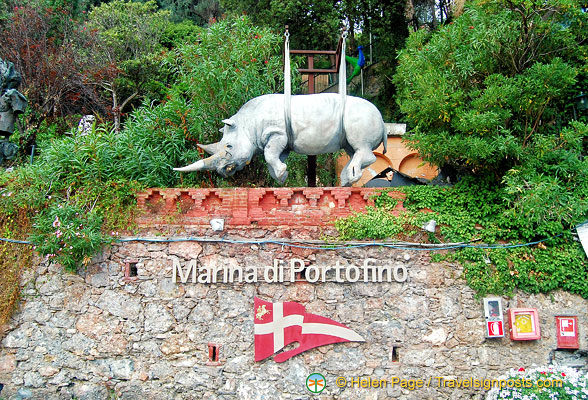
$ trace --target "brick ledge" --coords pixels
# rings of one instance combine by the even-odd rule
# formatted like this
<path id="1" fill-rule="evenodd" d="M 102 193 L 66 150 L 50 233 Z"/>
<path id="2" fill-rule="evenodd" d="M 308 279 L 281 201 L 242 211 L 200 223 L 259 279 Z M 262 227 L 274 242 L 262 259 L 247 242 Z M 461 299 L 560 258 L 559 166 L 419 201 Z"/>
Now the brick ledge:
<path id="1" fill-rule="evenodd" d="M 323 188 L 151 188 L 138 194 L 138 207 L 141 212 L 136 222 L 141 226 L 159 225 L 159 224 L 195 226 L 208 225 L 213 218 L 223 218 L 227 227 L 246 226 L 319 226 L 332 224 L 335 219 L 348 216 L 355 212 L 364 212 L 368 206 L 374 206 L 374 197 L 381 195 L 383 190 L 375 188 L 325 187 Z M 398 214 L 403 208 L 404 193 L 391 191 L 386 195 L 399 200 L 393 213 Z"/>

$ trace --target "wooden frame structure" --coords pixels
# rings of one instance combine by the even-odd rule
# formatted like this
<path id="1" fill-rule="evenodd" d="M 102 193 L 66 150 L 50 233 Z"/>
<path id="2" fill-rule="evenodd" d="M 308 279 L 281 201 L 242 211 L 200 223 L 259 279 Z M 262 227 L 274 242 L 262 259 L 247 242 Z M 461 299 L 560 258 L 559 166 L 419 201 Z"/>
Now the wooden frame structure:
<path id="1" fill-rule="evenodd" d="M 336 50 L 290 50 L 290 54 L 307 55 L 307 68 L 299 68 L 298 71 L 302 74 L 308 74 L 308 94 L 315 94 L 315 75 L 320 74 L 339 73 L 339 68 L 341 56 L 341 51 L 343 43 L 343 39 L 342 36 L 339 40 Z M 322 55 L 335 56 L 335 64 L 334 68 L 328 69 L 324 69 L 314 68 L 314 55 Z M 316 161 L 317 159 L 315 155 L 309 155 L 307 159 L 307 167 L 308 187 L 316 187 Z M 288 30 L 288 26 L 286 26 L 286 30 Z"/>

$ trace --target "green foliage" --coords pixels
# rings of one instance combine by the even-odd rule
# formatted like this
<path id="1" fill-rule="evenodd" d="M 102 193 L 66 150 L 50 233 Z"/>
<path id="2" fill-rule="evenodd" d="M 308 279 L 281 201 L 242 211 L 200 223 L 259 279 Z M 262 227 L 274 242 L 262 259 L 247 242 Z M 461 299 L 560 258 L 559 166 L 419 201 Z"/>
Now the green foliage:
<path id="1" fill-rule="evenodd" d="M 403 190 L 408 194 L 404 205 L 411 210 L 418 211 L 426 209 L 435 211 L 428 219 L 435 219 L 439 225 L 441 235 L 448 241 L 457 242 L 475 239 L 481 239 L 488 243 L 508 238 L 509 230 L 504 226 L 510 223 L 501 216 L 505 205 L 503 200 L 504 192 L 503 188 L 495 186 L 490 179 L 482 180 L 470 178 L 465 178 L 452 188 L 448 188 L 432 186 L 423 186 L 407 187 Z"/>
<path id="2" fill-rule="evenodd" d="M 415 186 L 402 188 L 406 195 L 404 205 L 408 210 L 396 217 L 390 213 L 397 201 L 383 194 L 375 199 L 376 208 L 365 213 L 338 220 L 335 225 L 342 239 L 407 239 L 407 235 L 414 234 L 418 241 L 423 240 L 422 227 L 427 220 L 434 219 L 439 230 L 428 238 L 434 242 L 469 243 L 473 245 L 436 257 L 436 261 L 444 260 L 457 261 L 463 265 L 463 277 L 479 297 L 490 293 L 511 295 L 516 288 L 530 293 L 549 292 L 559 288 L 588 298 L 588 283 L 585 278 L 588 273 L 588 262 L 582 249 L 569 233 L 564 234 L 563 221 L 559 221 L 558 230 L 549 230 L 554 221 L 548 220 L 536 223 L 525 215 L 515 217 L 516 209 L 511 207 L 510 195 L 504 187 L 495 186 L 490 179 L 485 181 L 468 178 L 449 188 L 430 186 Z M 529 237 L 550 239 L 530 246 L 523 244 L 529 241 Z M 588 213 L 576 214 L 573 221 L 588 220 Z M 541 236 L 548 231 L 552 237 Z M 484 243 L 486 248 L 476 248 Z M 514 243 L 507 246 L 499 243 Z"/>
<path id="3" fill-rule="evenodd" d="M 36 233 L 31 236 L 31 241 L 36 244 L 38 253 L 46 255 L 47 259 L 52 259 L 71 271 L 76 271 L 78 267 L 89 263 L 90 259 L 89 255 L 97 252 L 104 244 L 109 243 L 104 239 L 109 237 L 100 235 L 100 228 L 103 222 L 101 217 L 92 209 L 85 209 L 68 204 L 66 205 L 58 204 L 47 209 L 35 219 Z"/>
<path id="4" fill-rule="evenodd" d="M 415 233 L 415 227 L 418 226 L 418 221 L 423 222 L 423 215 L 404 213 L 396 216 L 385 208 L 376 208 L 368 207 L 365 214 L 355 214 L 349 217 L 340 219 L 335 222 L 335 226 L 342 240 L 347 240 L 357 238 L 384 239 L 389 239 L 397 237 L 401 234 L 410 235 Z"/>
<path id="5" fill-rule="evenodd" d="M 585 50 L 581 27 L 586 25 L 588 17 L 574 1 L 562 1 L 538 4 L 521 1 L 510 2 L 492 1 L 470 6 L 463 15 L 431 34 L 424 30 L 417 31 L 408 38 L 406 49 L 402 51 L 395 81 L 399 88 L 399 106 L 414 127 L 409 144 L 428 161 L 439 166 L 450 165 L 464 172 L 479 174 L 485 171 L 501 176 L 510 168 L 525 161 L 525 156 L 532 151 L 536 136 L 556 134 L 571 116 L 568 104 L 575 93 L 579 75 L 585 67 L 579 60 L 578 54 Z"/>
<path id="6" fill-rule="evenodd" d="M 246 14 L 250 16 L 255 24 L 270 27 L 276 32 L 284 32 L 284 25 L 289 25 L 291 35 L 291 48 L 322 49 L 329 49 L 336 45 L 340 31 L 339 11 L 332 1 L 312 1 L 308 0 L 296 1 L 265 0 L 261 1 L 239 0 L 223 0 L 222 4 L 227 10 L 237 14 Z"/>
<path id="7" fill-rule="evenodd" d="M 43 156 L 42 160 L 34 165 L 27 165 L 17 168 L 12 172 L 4 172 L 0 174 L 0 213 L 6 218 L 14 218 L 24 214 L 35 221 L 32 228 L 19 233 L 22 235 L 31 234 L 31 239 L 37 246 L 37 251 L 43 255 L 54 254 L 50 258 L 72 270 L 82 266 L 105 244 L 111 242 L 114 232 L 129 230 L 133 225 L 136 203 L 135 193 L 143 187 L 137 183 L 128 179 L 120 180 L 115 179 L 115 174 L 109 174 L 103 164 L 110 161 L 89 144 L 68 146 L 63 143 L 73 138 L 54 139 Z M 79 158 L 62 160 L 60 166 L 51 165 L 54 161 L 51 157 L 69 155 L 63 149 L 80 153 Z M 4 237 L 13 237 L 14 233 L 4 232 Z M 67 162 L 71 162 L 71 171 L 66 172 Z M 21 226 L 31 228 L 24 219 Z M 96 159 L 90 160 L 93 155 Z"/>
<path id="8" fill-rule="evenodd" d="M 482 250 L 478 249 L 465 249 L 455 254 L 452 258 L 464 264 L 464 277 L 472 288 L 477 291 L 480 297 L 488 293 L 512 295 L 515 288 L 531 293 L 547 293 L 554 290 L 562 289 L 588 298 L 588 285 L 584 277 L 588 271 L 586 263 L 586 257 L 581 247 L 569 237 L 562 239 L 553 239 L 547 243 L 532 247 L 505 249 Z"/>
<path id="9" fill-rule="evenodd" d="M 462 180 L 453 189 L 421 188 L 407 189 L 407 204 L 412 211 L 424 207 L 432 209 L 444 240 L 455 241 L 478 240 L 482 243 L 510 242 L 521 243 L 551 237 L 559 237 L 533 247 L 486 249 L 462 249 L 449 257 L 464 264 L 464 276 L 478 293 L 510 293 L 516 288 L 531 292 L 547 292 L 559 288 L 588 297 L 588 288 L 579 277 L 586 276 L 586 259 L 578 245 L 568 235 L 560 236 L 588 218 L 586 144 L 587 125 L 581 121 L 574 121 L 570 103 L 580 90 L 586 92 L 587 51 L 584 31 L 588 18 L 577 1 L 563 0 L 545 3 L 497 0 L 476 2 L 469 5 L 463 15 L 433 33 L 420 30 L 411 35 L 401 55 L 395 81 L 399 88 L 399 106 L 414 127 L 408 144 L 432 164 L 453 167 L 459 174 L 475 177 Z"/>
<path id="10" fill-rule="evenodd" d="M 158 2 L 163 9 L 169 10 L 173 21 L 190 21 L 198 25 L 203 26 L 215 19 L 219 20 L 222 15 L 222 10 L 220 6 L 219 0 L 158 0 Z"/>
<path id="11" fill-rule="evenodd" d="M 394 56 L 395 50 L 399 48 L 408 34 L 408 30 L 404 15 L 406 2 L 398 0 L 382 2 L 376 2 L 365 0 L 324 1 L 294 0 L 265 0 L 261 1 L 243 0 L 222 0 L 222 4 L 229 12 L 249 15 L 255 24 L 268 26 L 277 32 L 283 32 L 285 25 L 289 25 L 291 35 L 291 48 L 296 49 L 319 49 L 323 50 L 334 49 L 339 37 L 342 24 L 346 25 L 349 33 L 351 48 L 359 44 L 367 44 L 369 35 L 365 35 L 366 39 L 360 43 L 356 43 L 356 35 L 361 36 L 360 32 L 371 33 L 373 37 L 385 44 L 383 53 L 389 54 L 391 60 Z"/>
<path id="12" fill-rule="evenodd" d="M 162 35 L 160 42 L 166 48 L 170 49 L 182 44 L 193 43 L 197 42 L 199 39 L 199 35 L 205 32 L 205 29 L 188 20 L 175 23 L 171 23 L 167 25 L 165 30 Z"/>
<path id="13" fill-rule="evenodd" d="M 48 174 L 65 186 L 78 186 L 93 180 L 100 182 L 115 180 L 127 180 L 140 182 L 149 186 L 172 186 L 177 183 L 177 174 L 171 169 L 179 163 L 185 163 L 199 157 L 197 151 L 184 151 L 188 143 L 186 136 L 187 129 L 186 122 L 187 105 L 180 98 L 179 101 L 170 101 L 158 106 L 151 107 L 147 103 L 132 114 L 121 132 L 117 134 L 109 124 L 100 124 L 87 135 L 74 135 L 55 139 L 43 150 L 40 162 Z"/>
<path id="14" fill-rule="evenodd" d="M 25 214 L 35 221 L 32 228 L 25 232 L 31 235 L 30 239 L 36 244 L 38 252 L 72 270 L 84 266 L 101 247 L 112 240 L 113 232 L 132 228 L 136 203 L 135 194 L 142 186 L 128 179 L 118 179 L 120 175 L 114 163 L 112 148 L 106 148 L 115 141 L 104 140 L 104 136 L 114 137 L 111 130 L 98 129 L 86 136 L 68 136 L 44 142 L 46 146 L 39 160 L 33 165 L 25 165 L 10 172 L 0 173 L 0 213 L 8 218 Z M 12 237 L 5 232 L 5 237 Z M 23 226 L 28 226 L 23 220 Z"/>
<path id="15" fill-rule="evenodd" d="M 93 8 L 88 17 L 89 27 L 98 29 L 99 34 L 113 56 L 115 60 L 124 60 L 135 59 L 139 56 L 153 52 L 159 46 L 159 39 L 168 22 L 169 12 L 159 11 L 155 1 L 137 2 L 121 0 L 115 0 Z"/>
<path id="16" fill-rule="evenodd" d="M 0 173 L 0 208 L 3 215 L 17 215 L 20 210 L 26 210 L 31 213 L 43 208 L 47 205 L 48 198 L 51 194 L 49 188 L 52 186 L 50 177 L 42 173 L 43 171 L 36 165 L 32 166 L 26 165 L 20 167 L 9 173 L 2 170 Z"/>
<path id="17" fill-rule="evenodd" d="M 227 19 L 211 25 L 207 31 L 201 35 L 199 43 L 180 46 L 172 51 L 167 59 L 168 66 L 177 79 L 169 94 L 171 98 L 185 98 L 194 107 L 193 112 L 197 113 L 193 119 L 200 125 L 190 131 L 203 131 L 203 137 L 209 139 L 218 137 L 219 121 L 234 113 L 248 100 L 259 95 L 276 92 L 282 79 L 282 65 L 279 55 L 282 38 L 266 29 L 253 26 L 245 16 L 234 19 Z"/>
<path id="18" fill-rule="evenodd" d="M 504 177 L 509 207 L 506 216 L 510 219 L 518 222 L 519 230 L 524 238 L 531 239 L 535 235 L 553 235 L 584 221 L 588 213 L 588 160 L 584 157 L 583 143 L 588 133 L 588 125 L 573 121 L 569 127 L 563 128 L 559 136 L 541 136 L 534 139 L 534 152 L 526 157 L 527 162 L 510 170 Z"/>
<path id="19" fill-rule="evenodd" d="M 66 182 L 50 181 L 49 187 L 21 186 L 21 191 L 38 198 L 38 207 L 35 211 L 33 228 L 29 240 L 34 243 L 38 253 L 45 256 L 47 260 L 58 262 L 71 272 L 87 265 L 94 254 L 101 250 L 103 246 L 111 243 L 120 231 L 127 231 L 133 224 L 136 200 L 134 195 L 141 187 L 135 183 L 127 181 L 102 181 L 98 179 L 93 182 L 88 174 L 82 184 L 68 186 Z M 40 192 L 34 193 L 40 189 L 49 195 L 42 196 Z M 48 171 L 42 171 L 46 182 Z M 25 206 L 21 202 L 19 207 Z"/>
<path id="20" fill-rule="evenodd" d="M 137 96 L 145 96 L 150 93 L 158 93 L 163 90 L 161 81 L 164 75 L 160 69 L 162 48 L 161 39 L 169 22 L 169 11 L 157 11 L 156 1 L 137 2 L 116 0 L 101 5 L 92 9 L 88 16 L 88 34 L 94 37 L 93 45 L 86 55 L 94 61 L 93 80 L 103 89 L 107 97 L 112 99 L 112 110 L 114 117 L 115 130 L 119 130 L 122 111 L 129 102 Z"/>
<path id="21" fill-rule="evenodd" d="M 337 158 L 343 153 L 340 150 L 339 152 L 330 154 L 322 154 L 317 156 L 317 185 L 320 186 L 331 187 L 337 185 L 337 180 L 338 178 L 335 173 L 335 166 Z M 301 186 L 307 186 L 307 182 L 305 184 Z M 308 157 L 302 157 L 306 160 Z M 306 162 L 303 163 L 306 165 Z"/>
<path id="22" fill-rule="evenodd" d="M 176 78 L 176 82 L 168 92 L 168 102 L 184 105 L 180 108 L 179 113 L 184 113 L 185 123 L 184 137 L 194 144 L 216 142 L 221 138 L 218 129 L 222 126 L 221 121 L 237 112 L 240 107 L 253 97 L 281 90 L 283 69 L 281 58 L 279 55 L 282 38 L 265 28 L 254 27 L 245 16 L 234 19 L 227 19 L 211 25 L 207 31 L 201 35 L 198 43 L 184 44 L 172 50 L 167 59 L 167 66 Z M 267 174 L 257 158 L 246 170 L 236 176 L 237 185 L 249 182 L 263 182 Z M 210 173 L 183 174 L 184 183 L 210 179 Z M 167 117 L 161 120 L 176 118 L 177 112 L 174 107 L 169 107 Z M 185 159 L 184 155 L 178 154 L 175 159 L 168 159 L 172 163 L 178 162 L 173 166 L 181 166 L 180 158 Z M 194 150 L 189 156 L 192 162 L 198 158 Z M 163 104 L 155 108 L 167 107 Z M 219 185 L 221 181 L 215 176 Z M 138 119 L 137 126 L 142 123 Z M 174 173 L 177 178 L 180 173 Z"/>

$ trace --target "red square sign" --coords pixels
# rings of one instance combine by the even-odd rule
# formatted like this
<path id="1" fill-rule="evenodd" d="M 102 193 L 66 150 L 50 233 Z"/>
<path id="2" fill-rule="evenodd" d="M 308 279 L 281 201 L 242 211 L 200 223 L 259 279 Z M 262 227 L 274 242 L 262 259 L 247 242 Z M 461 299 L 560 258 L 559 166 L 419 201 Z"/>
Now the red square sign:
<path id="1" fill-rule="evenodd" d="M 487 321 L 487 337 L 491 338 L 496 337 L 503 337 L 504 335 L 503 322 L 502 320 L 497 320 L 495 321 Z"/>

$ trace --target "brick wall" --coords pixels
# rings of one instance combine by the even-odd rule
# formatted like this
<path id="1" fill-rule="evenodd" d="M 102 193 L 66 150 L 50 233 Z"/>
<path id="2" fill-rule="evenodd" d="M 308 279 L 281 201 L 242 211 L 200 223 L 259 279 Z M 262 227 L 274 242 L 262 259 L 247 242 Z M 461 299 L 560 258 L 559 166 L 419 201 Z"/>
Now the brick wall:
<path id="1" fill-rule="evenodd" d="M 212 218 L 223 218 L 228 226 L 279 226 L 283 225 L 296 226 L 318 226 L 331 223 L 334 219 L 351 215 L 354 212 L 362 212 L 369 206 L 373 206 L 375 196 L 387 195 L 398 200 L 395 213 L 402 211 L 404 195 L 399 192 L 390 192 L 383 194 L 378 189 L 366 188 L 334 187 L 336 188 L 214 188 L 210 189 L 170 188 L 166 189 L 152 188 L 138 195 L 138 206 L 142 213 L 138 220 L 139 225 L 165 224 L 198 225 L 208 225 Z"/>

